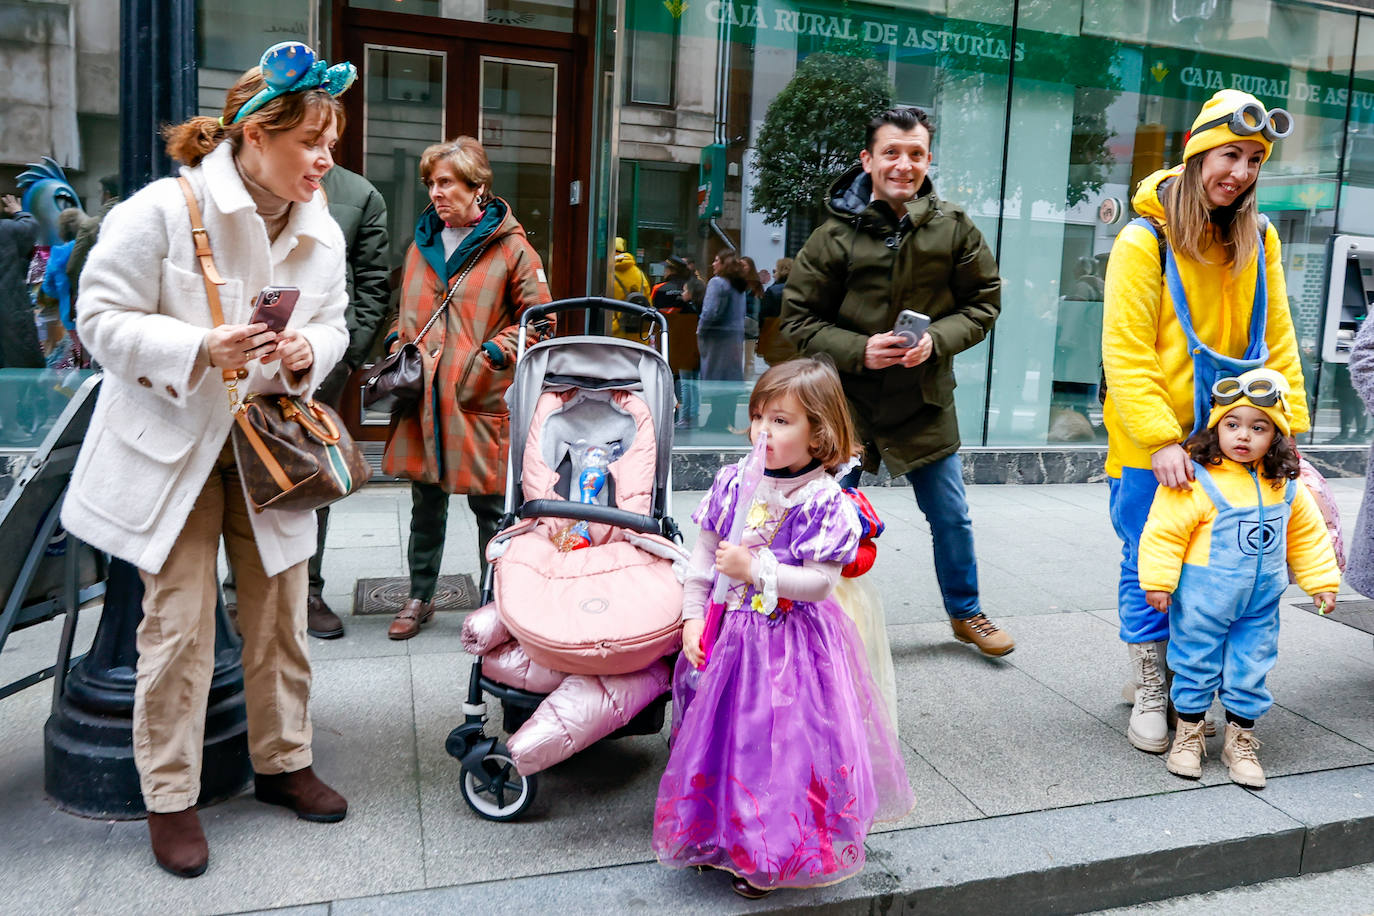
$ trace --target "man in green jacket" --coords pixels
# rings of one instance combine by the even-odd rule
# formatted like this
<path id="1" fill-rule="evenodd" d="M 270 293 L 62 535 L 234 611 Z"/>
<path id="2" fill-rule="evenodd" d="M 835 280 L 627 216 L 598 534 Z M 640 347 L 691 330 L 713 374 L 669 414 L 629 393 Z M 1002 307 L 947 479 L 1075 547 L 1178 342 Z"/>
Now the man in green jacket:
<path id="1" fill-rule="evenodd" d="M 349 342 L 343 358 L 321 383 L 315 395 L 318 400 L 338 410 L 350 374 L 362 366 L 369 356 L 378 331 L 387 315 L 390 304 L 387 215 L 385 202 L 380 193 L 361 175 L 336 165 L 325 174 L 321 183 L 327 196 L 331 215 L 340 226 L 347 246 L 346 266 L 349 302 L 346 314 Z M 329 508 L 317 509 L 317 551 L 309 562 L 309 596 L 307 610 L 307 633 L 323 640 L 343 636 L 343 623 L 323 599 L 322 561 L 328 526 Z"/>
<path id="2" fill-rule="evenodd" d="M 814 231 L 795 260 L 783 297 L 781 333 L 805 355 L 828 354 L 838 369 L 865 452 L 863 469 L 876 472 L 881 461 L 893 476 L 906 475 L 931 528 L 937 578 L 956 638 L 996 657 L 1014 650 L 1013 639 L 981 613 L 974 544 L 958 453 L 960 444 L 954 400 L 953 357 L 985 339 L 999 313 L 1001 283 L 994 257 L 977 228 L 959 206 L 937 198 L 928 176 L 934 125 L 928 114 L 914 107 L 887 110 L 870 121 L 860 163 L 834 183 L 827 202 L 828 219 Z M 930 329 L 911 347 L 892 331 L 899 313 L 906 308 L 930 317 Z M 841 484 L 857 486 L 860 469 L 855 469 Z"/>

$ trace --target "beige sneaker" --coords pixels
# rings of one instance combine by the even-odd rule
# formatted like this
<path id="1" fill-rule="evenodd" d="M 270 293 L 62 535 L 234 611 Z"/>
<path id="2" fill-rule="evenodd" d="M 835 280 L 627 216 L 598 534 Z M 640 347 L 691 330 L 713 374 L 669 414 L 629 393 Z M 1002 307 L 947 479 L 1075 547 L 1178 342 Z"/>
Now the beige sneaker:
<path id="1" fill-rule="evenodd" d="M 984 614 L 980 613 L 970 618 L 964 619 L 950 618 L 954 636 L 958 641 L 975 645 L 984 655 L 995 657 L 1003 656 L 1014 650 L 1015 644 L 1011 637 L 988 619 Z"/>
<path id="2" fill-rule="evenodd" d="M 1201 763 L 1206 754 L 1204 735 L 1204 722 L 1191 723 L 1179 720 L 1172 748 L 1166 760 L 1166 767 L 1169 772 L 1188 779 L 1199 779 L 1202 772 Z"/>
<path id="3" fill-rule="evenodd" d="M 1220 758 L 1223 765 L 1228 766 L 1230 779 L 1237 784 L 1250 788 L 1261 789 L 1266 785 L 1266 778 L 1256 753 L 1260 743 L 1253 733 L 1253 729 L 1244 729 L 1228 721 L 1225 731 L 1223 747 Z"/>

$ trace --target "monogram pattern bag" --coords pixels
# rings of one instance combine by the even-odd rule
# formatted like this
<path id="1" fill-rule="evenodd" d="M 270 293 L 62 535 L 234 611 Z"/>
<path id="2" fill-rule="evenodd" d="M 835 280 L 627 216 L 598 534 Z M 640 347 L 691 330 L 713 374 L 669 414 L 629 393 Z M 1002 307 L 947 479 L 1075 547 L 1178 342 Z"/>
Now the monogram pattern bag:
<path id="1" fill-rule="evenodd" d="M 279 394 L 253 394 L 240 401 L 236 383 L 247 374 L 243 369 L 222 371 L 235 421 L 233 440 L 236 460 L 250 503 L 256 512 L 269 508 L 310 512 L 336 501 L 359 489 L 370 477 L 371 469 L 335 412 L 326 405 L 303 397 Z M 197 258 L 201 266 L 212 320 L 216 327 L 225 323 L 218 288 L 223 282 L 214 264 L 210 244 L 189 182 L 183 177 L 178 179 L 188 206 Z"/>

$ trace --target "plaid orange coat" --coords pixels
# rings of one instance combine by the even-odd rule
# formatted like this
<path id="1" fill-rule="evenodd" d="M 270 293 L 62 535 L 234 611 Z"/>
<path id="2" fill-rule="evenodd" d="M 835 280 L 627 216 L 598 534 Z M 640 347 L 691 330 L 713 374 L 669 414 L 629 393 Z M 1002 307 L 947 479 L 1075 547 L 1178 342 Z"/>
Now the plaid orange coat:
<path id="1" fill-rule="evenodd" d="M 505 216 L 447 281 L 454 282 L 475 257 L 475 264 L 453 296 L 445 315 L 432 326 L 421 344 L 426 389 L 417 412 L 406 413 L 395 422 L 383 457 L 383 471 L 393 476 L 439 485 L 447 492 L 457 494 L 498 494 L 504 492 L 510 417 L 503 397 L 513 378 L 519 314 L 527 308 L 551 301 L 540 259 L 504 201 L 495 198 L 489 206 L 503 207 Z M 406 255 L 398 315 L 390 331 L 402 342 L 414 340 L 448 291 L 417 244 L 413 243 Z M 506 359 L 502 368 L 494 368 L 481 347 L 486 342 L 494 342 Z"/>

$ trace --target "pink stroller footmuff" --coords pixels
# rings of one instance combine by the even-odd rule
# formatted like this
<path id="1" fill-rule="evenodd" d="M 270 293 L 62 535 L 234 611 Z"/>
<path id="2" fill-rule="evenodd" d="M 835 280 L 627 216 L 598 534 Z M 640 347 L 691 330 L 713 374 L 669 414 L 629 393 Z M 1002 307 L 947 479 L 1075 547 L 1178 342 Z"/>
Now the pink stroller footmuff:
<path id="1" fill-rule="evenodd" d="M 595 523 L 588 524 L 589 547 L 564 552 L 555 545 L 555 536 L 568 524 L 561 518 L 541 518 L 532 528 L 518 528 L 495 540 L 488 554 L 495 566 L 496 604 L 505 625 L 536 663 L 572 674 L 629 674 L 680 648 L 682 586 L 672 566 L 682 551 L 664 538 Z M 590 391 L 545 392 L 537 402 L 523 463 L 523 491 L 527 499 L 558 499 L 569 491 L 571 475 L 554 469 L 571 465 L 578 443 L 589 441 L 619 457 L 609 463 L 601 497 L 628 511 L 644 514 L 650 509 L 656 453 L 650 409 L 637 394 L 624 390 Z"/>

